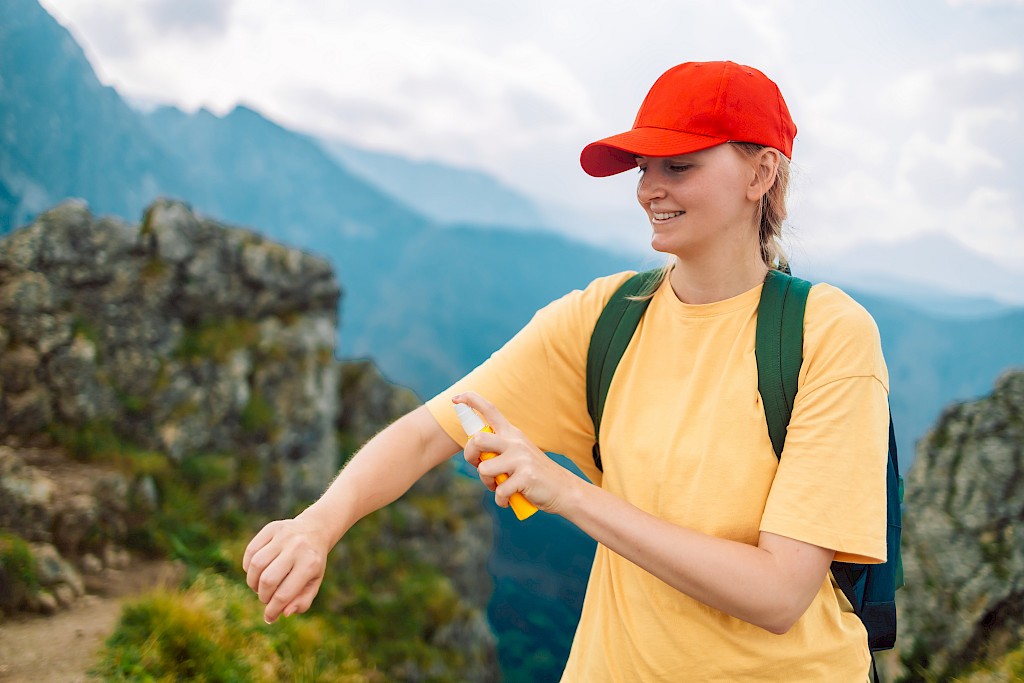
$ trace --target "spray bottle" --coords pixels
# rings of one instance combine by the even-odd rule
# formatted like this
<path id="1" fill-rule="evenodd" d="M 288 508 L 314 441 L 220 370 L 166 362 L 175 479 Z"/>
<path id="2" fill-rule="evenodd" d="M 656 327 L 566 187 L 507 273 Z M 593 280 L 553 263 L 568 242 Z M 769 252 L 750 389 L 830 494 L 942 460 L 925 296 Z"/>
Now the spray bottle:
<path id="1" fill-rule="evenodd" d="M 465 404 L 455 404 L 455 410 L 468 437 L 480 431 L 494 433 L 492 428 L 486 424 L 478 414 L 469 406 Z M 519 492 L 514 492 L 510 498 L 510 505 L 519 520 L 524 520 L 539 510 Z M 496 457 L 497 453 L 485 452 L 480 455 L 481 461 Z M 499 474 L 495 479 L 499 485 L 508 479 L 508 474 Z"/>

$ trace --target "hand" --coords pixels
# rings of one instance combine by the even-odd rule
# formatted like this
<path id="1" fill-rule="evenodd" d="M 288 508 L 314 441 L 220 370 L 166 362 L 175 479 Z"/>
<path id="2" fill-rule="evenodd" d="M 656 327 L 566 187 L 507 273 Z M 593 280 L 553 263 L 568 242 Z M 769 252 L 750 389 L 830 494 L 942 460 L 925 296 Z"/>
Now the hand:
<path id="1" fill-rule="evenodd" d="M 575 487 L 584 481 L 553 461 L 505 418 L 491 403 L 474 392 L 467 392 L 453 397 L 453 402 L 467 404 L 481 415 L 495 433 L 479 432 L 471 437 L 464 450 L 466 460 L 476 467 L 481 480 L 495 495 L 495 503 L 502 507 L 508 507 L 510 496 L 519 491 L 535 506 L 548 512 L 559 514 L 559 510 L 565 505 Z M 482 453 L 496 453 L 497 457 L 481 461 Z M 496 479 L 502 474 L 508 474 L 508 479 L 499 484 Z"/>
<path id="2" fill-rule="evenodd" d="M 250 542 L 244 554 L 242 566 L 247 575 L 247 585 L 257 592 L 260 601 L 266 605 L 264 620 L 271 624 L 281 615 L 287 616 L 306 611 L 310 606 L 320 586 L 325 572 L 327 556 L 332 545 L 323 528 L 300 515 L 294 519 L 277 521 L 267 524 Z"/>

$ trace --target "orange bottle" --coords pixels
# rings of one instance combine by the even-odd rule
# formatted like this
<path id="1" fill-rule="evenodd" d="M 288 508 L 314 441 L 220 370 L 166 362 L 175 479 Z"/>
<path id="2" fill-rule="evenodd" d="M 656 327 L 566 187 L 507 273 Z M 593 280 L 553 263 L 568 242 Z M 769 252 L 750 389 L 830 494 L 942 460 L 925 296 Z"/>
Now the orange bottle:
<path id="1" fill-rule="evenodd" d="M 468 437 L 479 431 L 494 433 L 492 428 L 486 424 L 478 414 L 466 404 L 455 404 L 455 410 Z M 510 505 L 519 520 L 524 520 L 539 510 L 519 492 L 515 492 L 510 498 Z M 485 452 L 480 455 L 481 461 L 496 457 L 497 453 Z M 508 479 L 508 474 L 499 474 L 495 479 L 499 485 Z"/>

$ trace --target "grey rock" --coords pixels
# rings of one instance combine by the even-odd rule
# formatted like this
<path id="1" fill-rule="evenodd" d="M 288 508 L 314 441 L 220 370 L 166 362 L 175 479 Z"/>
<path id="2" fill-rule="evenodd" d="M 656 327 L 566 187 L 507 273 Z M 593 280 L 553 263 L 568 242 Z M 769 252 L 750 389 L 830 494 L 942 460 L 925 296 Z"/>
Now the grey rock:
<path id="1" fill-rule="evenodd" d="M 97 500 L 92 496 L 81 494 L 73 497 L 66 501 L 55 516 L 54 531 L 54 542 L 64 556 L 78 555 L 80 546 L 88 533 L 96 526 L 99 516 Z"/>
<path id="2" fill-rule="evenodd" d="M 53 594 L 61 608 L 66 609 L 70 608 L 75 601 L 76 595 L 73 589 L 69 584 L 63 583 L 56 585 L 53 589 Z"/>
<path id="3" fill-rule="evenodd" d="M 166 200 L 158 200 L 147 210 L 143 223 L 142 230 L 145 236 L 152 237 L 157 257 L 171 263 L 181 263 L 187 261 L 195 252 L 199 228 L 199 224 L 193 213 L 185 206 L 179 203 Z"/>
<path id="4" fill-rule="evenodd" d="M 53 481 L 45 472 L 25 464 L 24 460 L 11 448 L 0 446 L 0 527 L 30 541 L 46 542 L 51 540 L 53 505 L 56 487 Z"/>
<path id="5" fill-rule="evenodd" d="M 0 241 L 0 323 L 15 351 L 0 362 L 0 437 L 37 435 L 56 423 L 67 431 L 101 429 L 142 447 L 166 453 L 179 462 L 191 454 L 233 452 L 242 460 L 258 459 L 260 470 L 278 473 L 274 481 L 262 481 L 247 493 L 251 504 L 284 512 L 298 499 L 320 491 L 337 464 L 334 424 L 337 407 L 338 367 L 333 358 L 339 289 L 328 264 L 322 259 L 268 241 L 255 234 L 197 217 L 186 205 L 161 199 L 149 208 L 140 227 L 107 218 L 95 219 L 83 203 L 66 203 L 40 216 L 35 223 Z"/>
<path id="6" fill-rule="evenodd" d="M 45 275 L 37 272 L 26 272 L 15 278 L 10 278 L 0 286 L 0 311 L 10 314 L 34 314 L 52 312 L 56 305 L 56 294 L 52 285 Z"/>
<path id="7" fill-rule="evenodd" d="M 117 547 L 112 544 L 108 544 L 103 551 L 103 565 L 108 568 L 116 570 L 125 570 L 130 564 L 130 555 L 126 550 Z"/>
<path id="8" fill-rule="evenodd" d="M 33 607 L 42 614 L 51 615 L 59 611 L 60 607 L 58 599 L 50 591 L 40 591 L 34 598 L 34 603 Z"/>
<path id="9" fill-rule="evenodd" d="M 36 350 L 28 346 L 19 346 L 0 354 L 0 380 L 6 392 L 17 393 L 28 390 L 36 381 L 36 372 L 40 365 L 40 356 Z"/>
<path id="10" fill-rule="evenodd" d="M 997 382 L 991 397 L 949 408 L 919 445 L 917 457 L 906 483 L 903 553 L 906 585 L 898 594 L 900 632 L 898 644 L 902 660 L 919 674 L 945 681 L 968 668 L 977 661 L 999 656 L 1024 641 L 1024 445 L 1024 371 L 1008 371 Z"/>
<path id="11" fill-rule="evenodd" d="M 103 562 L 95 555 L 90 553 L 86 553 L 79 559 L 79 564 L 82 574 L 95 575 L 100 573 L 103 569 Z"/>
<path id="12" fill-rule="evenodd" d="M 84 587 L 80 576 L 73 566 L 61 556 L 55 547 L 50 544 L 44 543 L 40 544 L 32 544 L 31 548 L 36 562 L 36 573 L 40 586 L 46 589 L 52 589 L 57 586 L 63 584 L 70 587 L 74 595 L 79 596 L 84 595 Z"/>
<path id="13" fill-rule="evenodd" d="M 37 386 L 20 394 L 4 393 L 4 408 L 0 429 L 5 433 L 20 435 L 34 434 L 44 430 L 51 424 L 53 413 L 53 403 L 50 395 L 43 387 Z"/>

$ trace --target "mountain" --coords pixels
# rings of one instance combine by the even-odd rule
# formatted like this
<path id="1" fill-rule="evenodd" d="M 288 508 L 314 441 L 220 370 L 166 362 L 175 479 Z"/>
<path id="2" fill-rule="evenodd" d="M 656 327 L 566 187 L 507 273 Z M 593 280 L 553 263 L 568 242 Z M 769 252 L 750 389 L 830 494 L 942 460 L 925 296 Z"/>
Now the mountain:
<path id="1" fill-rule="evenodd" d="M 863 244 L 804 267 L 798 263 L 793 266 L 815 279 L 842 283 L 855 289 L 896 299 L 943 317 L 974 317 L 990 315 L 1024 303 L 1024 270 L 1011 270 L 996 263 L 957 240 L 940 234 L 931 234 L 889 244 Z"/>
<path id="2" fill-rule="evenodd" d="M 189 114 L 168 106 L 143 113 L 130 109 L 113 90 L 100 85 L 79 47 L 33 0 L 13 0 L 4 4 L 1 108 L 6 124 L 0 152 L 0 175 L 9 226 L 32 213 L 34 206 L 71 196 L 85 197 L 94 211 L 132 218 L 158 193 L 183 198 L 198 211 L 326 256 L 343 279 L 342 354 L 377 358 L 385 374 L 414 388 L 423 397 L 434 394 L 483 359 L 524 324 L 536 309 L 597 275 L 646 265 L 644 256 L 585 245 L 534 226 L 494 227 L 501 215 L 527 221 L 537 211 L 530 202 L 480 173 L 423 163 L 321 142 L 282 127 L 243 105 L 220 118 L 205 110 Z M 978 301 L 972 290 L 912 292 L 905 286 L 881 286 L 863 270 L 836 267 L 827 272 L 799 274 L 843 284 L 877 316 L 893 378 L 893 404 L 906 462 L 913 460 L 913 445 L 944 403 L 979 395 L 1003 366 L 1024 363 L 1012 340 L 1020 338 L 1020 310 L 1007 304 Z M 932 240 L 906 248 L 930 254 L 939 278 L 952 283 L 953 253 L 963 273 L 976 274 L 985 264 L 955 245 Z M 850 264 L 890 258 L 888 251 L 848 256 Z"/>
<path id="3" fill-rule="evenodd" d="M 428 223 L 419 212 L 386 195 L 337 164 L 314 142 L 274 123 L 248 107 L 239 106 L 221 118 L 204 109 L 190 115 L 172 107 L 160 107 L 142 118 L 152 138 L 186 162 L 189 203 L 202 211 L 241 224 L 255 226 L 277 238 L 326 252 L 336 243 L 367 242 L 386 235 L 389 240 L 410 236 Z"/>
<path id="4" fill-rule="evenodd" d="M 952 401 L 968 400 L 983 395 L 1003 370 L 1011 366 L 1024 366 L 1024 308 L 1014 308 L 992 316 L 973 318 L 956 318 L 938 317 L 905 303 L 849 289 L 850 294 L 870 312 L 878 325 L 890 380 L 890 403 L 899 446 L 900 465 L 906 472 L 914 462 L 916 445 L 945 406 Z"/>
<path id="5" fill-rule="evenodd" d="M 179 159 L 154 144 L 140 118 L 113 89 L 100 84 L 77 42 L 35 0 L 5 0 L 0 5 L 0 199 L 0 236 L 29 220 L 67 196 L 87 197 L 94 211 L 138 219 L 145 205 L 158 193 L 182 194 L 186 189 L 181 182 L 185 169 Z"/>
<path id="6" fill-rule="evenodd" d="M 336 160 L 353 173 L 385 192 L 412 206 L 432 220 L 439 223 L 466 223 L 488 226 L 521 227 L 534 228 L 545 224 L 541 211 L 528 199 L 487 174 L 471 169 L 454 167 L 430 161 L 416 161 L 396 155 L 362 149 L 339 141 L 320 140 L 319 144 Z"/>
<path id="7" fill-rule="evenodd" d="M 530 320 L 534 313 L 549 302 L 601 275 L 642 266 L 642 259 L 618 256 L 599 249 L 588 247 L 551 233 L 460 226 L 429 229 L 395 252 L 389 271 L 378 279 L 379 286 L 371 302 L 377 307 L 364 317 L 364 326 L 351 333 L 354 346 L 345 349 L 357 356 L 372 354 L 382 366 L 426 397 L 436 394 L 484 360 Z"/>

